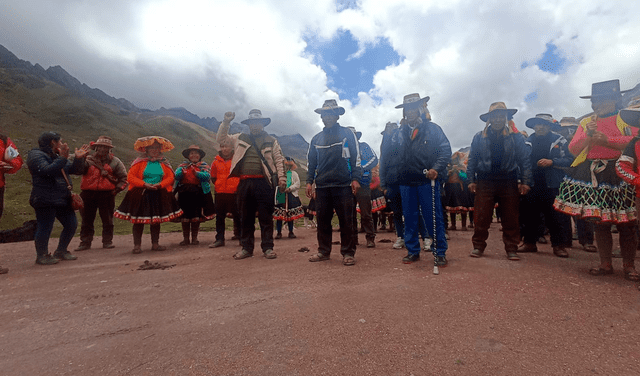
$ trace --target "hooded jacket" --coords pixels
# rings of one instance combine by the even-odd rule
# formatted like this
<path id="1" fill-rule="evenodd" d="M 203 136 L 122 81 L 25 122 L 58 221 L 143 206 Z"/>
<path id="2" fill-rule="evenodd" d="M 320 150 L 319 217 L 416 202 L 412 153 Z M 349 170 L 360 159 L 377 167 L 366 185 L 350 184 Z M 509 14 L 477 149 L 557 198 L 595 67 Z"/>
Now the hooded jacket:
<path id="1" fill-rule="evenodd" d="M 63 168 L 70 182 L 72 185 L 71 174 L 81 175 L 83 171 L 84 158 L 74 158 L 72 162 L 65 158 L 54 153 L 50 146 L 30 150 L 27 157 L 27 165 L 32 176 L 32 189 L 29 201 L 30 205 L 35 208 L 42 207 L 61 207 L 70 205 L 71 193 L 61 171 Z"/>

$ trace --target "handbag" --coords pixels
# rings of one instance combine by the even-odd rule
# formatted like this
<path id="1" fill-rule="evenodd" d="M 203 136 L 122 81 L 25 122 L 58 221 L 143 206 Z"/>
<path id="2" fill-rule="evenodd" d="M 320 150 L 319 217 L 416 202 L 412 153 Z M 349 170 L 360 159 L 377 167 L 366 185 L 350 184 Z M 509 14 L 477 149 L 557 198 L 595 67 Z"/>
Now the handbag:
<path id="1" fill-rule="evenodd" d="M 277 173 L 274 174 L 274 173 L 271 169 L 265 158 L 262 154 L 260 150 L 257 146 L 253 137 L 250 137 L 252 145 L 256 150 L 257 153 L 267 168 L 268 171 L 270 175 L 270 181 L 272 188 L 277 189 L 278 189 L 279 183 L 279 179 Z"/>
<path id="2" fill-rule="evenodd" d="M 68 188 L 71 194 L 71 204 L 72 208 L 74 211 L 78 210 L 82 211 L 84 207 L 84 203 L 83 200 L 80 195 L 77 194 L 72 191 L 72 186 L 64 170 L 65 169 L 61 169 L 62 174 L 67 184 L 67 188 Z"/>

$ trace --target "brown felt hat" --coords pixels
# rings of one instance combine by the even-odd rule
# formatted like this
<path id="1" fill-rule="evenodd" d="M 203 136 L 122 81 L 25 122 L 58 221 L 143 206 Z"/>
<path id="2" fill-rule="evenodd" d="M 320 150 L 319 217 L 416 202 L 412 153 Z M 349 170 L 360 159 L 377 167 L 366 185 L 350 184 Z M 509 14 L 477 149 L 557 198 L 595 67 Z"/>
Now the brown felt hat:
<path id="1" fill-rule="evenodd" d="M 201 158 L 201 159 L 205 157 L 206 154 L 204 150 L 202 150 L 199 146 L 195 145 L 191 145 L 186 149 L 182 151 L 182 155 L 186 158 L 188 159 L 189 157 L 190 152 L 193 150 L 197 151 L 200 154 Z"/>

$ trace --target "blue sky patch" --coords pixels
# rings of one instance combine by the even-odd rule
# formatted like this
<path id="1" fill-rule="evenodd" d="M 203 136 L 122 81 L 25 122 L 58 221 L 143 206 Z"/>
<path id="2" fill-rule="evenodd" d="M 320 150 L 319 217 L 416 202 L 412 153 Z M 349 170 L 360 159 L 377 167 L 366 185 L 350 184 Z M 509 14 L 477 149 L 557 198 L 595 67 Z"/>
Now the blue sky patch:
<path id="1" fill-rule="evenodd" d="M 557 47 L 552 43 L 546 43 L 546 49 L 541 58 L 535 63 L 539 68 L 540 70 L 548 72 L 555 74 L 561 74 L 567 63 L 567 59 L 563 58 L 559 53 Z M 526 61 L 521 64 L 521 70 L 531 65 Z"/>
<path id="2" fill-rule="evenodd" d="M 524 99 L 526 103 L 530 103 L 534 101 L 538 98 L 538 94 L 537 91 L 534 91 L 534 92 L 527 94 Z"/>
<path id="3" fill-rule="evenodd" d="M 366 92 L 373 88 L 373 77 L 375 73 L 391 65 L 396 65 L 401 62 L 401 58 L 390 45 L 387 39 L 380 39 L 374 44 L 366 44 L 364 51 L 360 51 L 358 43 L 349 31 L 340 30 L 331 41 L 321 41 L 313 35 L 307 35 L 305 39 L 307 46 L 304 53 L 314 56 L 314 63 L 318 64 L 325 72 L 328 78 L 328 87 L 338 93 L 341 99 L 351 100 L 354 104 L 358 103 L 357 93 Z"/>

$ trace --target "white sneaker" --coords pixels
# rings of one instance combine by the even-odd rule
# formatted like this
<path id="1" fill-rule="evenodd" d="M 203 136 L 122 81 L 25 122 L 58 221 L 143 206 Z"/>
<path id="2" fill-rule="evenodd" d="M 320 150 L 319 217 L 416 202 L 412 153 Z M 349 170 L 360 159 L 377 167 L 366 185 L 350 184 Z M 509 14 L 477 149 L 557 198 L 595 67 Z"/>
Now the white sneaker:
<path id="1" fill-rule="evenodd" d="M 401 249 L 405 247 L 405 243 L 403 238 L 400 237 L 399 236 L 393 245 L 393 249 Z"/>
<path id="2" fill-rule="evenodd" d="M 428 251 L 429 251 L 432 243 L 433 242 L 431 238 L 427 238 L 423 239 L 423 250 Z"/>

